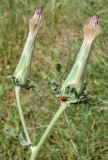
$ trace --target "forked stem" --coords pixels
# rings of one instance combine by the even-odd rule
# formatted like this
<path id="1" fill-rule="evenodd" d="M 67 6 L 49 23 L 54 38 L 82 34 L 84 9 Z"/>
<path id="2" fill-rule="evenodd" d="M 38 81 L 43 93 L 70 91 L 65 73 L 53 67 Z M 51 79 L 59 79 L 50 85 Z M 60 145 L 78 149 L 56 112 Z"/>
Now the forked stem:
<path id="1" fill-rule="evenodd" d="M 46 129 L 39 142 L 35 148 L 34 149 L 31 155 L 31 156 L 30 160 L 36 160 L 38 154 L 40 149 L 41 148 L 49 133 L 56 122 L 65 109 L 68 107 L 68 104 L 64 102 L 65 103 L 62 103 L 60 107 L 52 119 L 49 125 Z"/>

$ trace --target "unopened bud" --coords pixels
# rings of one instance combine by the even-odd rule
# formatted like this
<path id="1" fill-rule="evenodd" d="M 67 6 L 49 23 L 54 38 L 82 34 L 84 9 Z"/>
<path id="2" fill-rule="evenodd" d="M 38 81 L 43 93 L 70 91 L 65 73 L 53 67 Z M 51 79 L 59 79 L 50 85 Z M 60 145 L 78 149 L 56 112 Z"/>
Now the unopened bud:
<path id="1" fill-rule="evenodd" d="M 90 55 L 91 44 L 100 33 L 99 21 L 99 17 L 97 16 L 93 16 L 90 20 L 84 27 L 84 39 L 78 55 L 74 65 L 69 74 L 67 78 L 64 82 L 61 88 L 61 95 L 64 95 L 71 98 L 68 99 L 71 99 L 72 94 L 73 90 L 74 92 L 75 90 L 78 95 L 82 92 L 83 88 L 83 84 L 84 74 L 87 67 L 88 62 Z"/>
<path id="2" fill-rule="evenodd" d="M 92 43 L 100 33 L 101 31 L 99 25 L 99 17 L 98 16 L 95 16 L 91 17 L 91 18 L 88 23 L 84 26 L 84 41 L 87 42 Z"/>
<path id="3" fill-rule="evenodd" d="M 37 7 L 33 16 L 30 20 L 29 23 L 29 27 L 30 33 L 29 31 L 30 36 L 32 36 L 36 34 L 37 34 L 38 30 L 40 26 L 40 22 L 42 14 L 43 9 L 43 5 L 42 7 L 41 5 Z"/>
<path id="4" fill-rule="evenodd" d="M 26 85 L 30 75 L 31 65 L 32 58 L 32 54 L 34 46 L 36 40 L 36 36 L 38 31 L 41 18 L 41 16 L 43 8 L 42 6 L 38 6 L 36 9 L 35 13 L 31 19 L 30 18 L 29 25 L 29 32 L 24 48 L 19 62 L 13 76 L 15 86 L 16 85 L 22 86 L 24 87 Z"/>

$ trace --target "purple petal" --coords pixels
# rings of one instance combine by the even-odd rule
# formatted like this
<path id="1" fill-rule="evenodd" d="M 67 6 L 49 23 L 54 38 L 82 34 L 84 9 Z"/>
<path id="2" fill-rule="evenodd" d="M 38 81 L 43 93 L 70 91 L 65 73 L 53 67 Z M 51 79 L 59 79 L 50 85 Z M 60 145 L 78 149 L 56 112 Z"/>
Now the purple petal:
<path id="1" fill-rule="evenodd" d="M 34 17 L 40 17 L 41 15 L 43 10 L 43 6 L 41 5 L 39 5 L 36 9 L 34 15 Z"/>
<path id="2" fill-rule="evenodd" d="M 90 19 L 89 23 L 93 26 L 95 26 L 99 25 L 99 16 L 94 16 Z"/>

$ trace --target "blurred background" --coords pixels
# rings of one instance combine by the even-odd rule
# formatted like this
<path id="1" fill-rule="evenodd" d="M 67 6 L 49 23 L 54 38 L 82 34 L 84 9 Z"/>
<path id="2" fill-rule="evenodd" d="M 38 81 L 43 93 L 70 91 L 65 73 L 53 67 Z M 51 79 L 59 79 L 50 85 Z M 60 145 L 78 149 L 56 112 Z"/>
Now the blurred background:
<path id="1" fill-rule="evenodd" d="M 36 87 L 30 91 L 22 90 L 21 96 L 21 100 L 29 132 L 34 143 L 38 142 L 42 134 L 56 111 L 60 105 L 60 101 L 56 97 L 51 84 L 55 82 L 60 85 L 66 77 L 71 69 L 82 42 L 83 36 L 83 26 L 90 17 L 97 14 L 100 18 L 100 25 L 102 29 L 101 35 L 97 38 L 92 47 L 91 56 L 86 76 L 87 80 L 87 90 L 91 98 L 89 100 L 87 104 L 74 105 L 68 108 L 58 121 L 43 146 L 38 157 L 38 160 L 108 160 L 108 88 L 108 13 L 108 0 L 105 1 L 101 0 L 58 0 L 0 0 L 0 160 L 29 160 L 30 153 L 28 149 L 23 148 L 18 141 L 18 135 L 23 135 L 23 130 L 20 122 L 19 115 L 17 110 L 14 90 L 14 86 L 9 76 L 13 75 L 13 73 L 18 62 L 28 33 L 28 24 L 29 18 L 33 15 L 35 8 L 38 4 L 43 4 L 44 6 L 42 25 L 38 37 L 34 51 L 31 78 L 36 85 Z"/>

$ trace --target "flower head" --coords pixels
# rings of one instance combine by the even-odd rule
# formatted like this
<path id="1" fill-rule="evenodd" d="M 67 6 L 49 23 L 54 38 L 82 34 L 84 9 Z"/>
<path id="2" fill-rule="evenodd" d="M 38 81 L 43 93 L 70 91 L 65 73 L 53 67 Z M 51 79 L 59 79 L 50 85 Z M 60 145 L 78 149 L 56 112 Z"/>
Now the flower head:
<path id="1" fill-rule="evenodd" d="M 100 33 L 101 31 L 99 25 L 99 17 L 95 15 L 96 16 L 91 17 L 91 18 L 88 23 L 84 26 L 84 40 L 88 42 L 92 43 L 95 39 Z"/>
<path id="2" fill-rule="evenodd" d="M 31 18 L 29 22 L 30 36 L 32 36 L 36 34 L 37 34 L 40 24 L 40 21 L 42 16 L 43 6 L 41 5 L 39 5 L 36 9 L 34 14 L 32 18 Z"/>
<path id="3" fill-rule="evenodd" d="M 42 6 L 38 6 L 36 9 L 34 14 L 32 18 L 30 19 L 29 24 L 29 32 L 24 48 L 20 59 L 16 69 L 13 76 L 14 80 L 14 84 L 17 85 L 24 87 L 28 84 L 28 80 L 30 75 L 31 68 L 32 54 L 34 46 L 36 40 L 36 36 L 40 25 L 38 24 L 40 24 L 41 16 L 43 8 Z"/>
<path id="4" fill-rule="evenodd" d="M 42 10 L 43 12 L 43 7 L 44 6 L 40 5 L 36 8 L 34 15 L 35 18 L 39 17 L 40 18 L 41 18 Z"/>
<path id="5" fill-rule="evenodd" d="M 89 21 L 84 27 L 84 37 L 83 42 L 79 51 L 79 53 L 73 66 L 69 74 L 66 79 L 62 85 L 61 89 L 60 90 L 59 97 L 63 96 L 67 97 L 68 101 L 73 102 L 73 98 L 74 99 L 78 97 L 79 99 L 79 94 L 80 96 L 83 92 L 84 94 L 85 86 L 83 81 L 85 72 L 87 68 L 88 61 L 89 61 L 91 45 L 92 43 L 95 39 L 100 33 L 99 21 L 99 17 L 97 16 L 93 16 Z"/>

